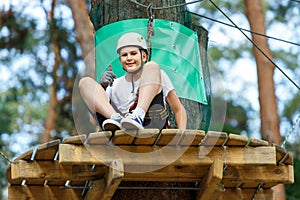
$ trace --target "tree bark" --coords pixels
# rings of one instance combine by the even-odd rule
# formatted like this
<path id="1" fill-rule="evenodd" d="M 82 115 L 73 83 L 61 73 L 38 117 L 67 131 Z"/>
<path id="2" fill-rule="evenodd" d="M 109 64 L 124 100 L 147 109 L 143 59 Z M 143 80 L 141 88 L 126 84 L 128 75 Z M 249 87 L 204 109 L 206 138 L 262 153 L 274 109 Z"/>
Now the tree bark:
<path id="1" fill-rule="evenodd" d="M 73 19 L 74 17 L 75 28 L 77 40 L 80 45 L 82 52 L 82 56 L 85 62 L 86 67 L 85 74 L 86 75 L 94 78 L 95 76 L 95 66 L 94 45 L 94 34 L 93 36 L 94 31 L 93 26 L 90 20 L 89 21 L 89 17 L 86 6 L 85 1 L 79 0 L 67 0 L 70 7 L 72 11 Z"/>
<path id="2" fill-rule="evenodd" d="M 276 143 L 274 144 L 281 145 L 281 139 L 279 125 L 279 120 L 277 104 L 275 92 L 274 79 L 273 81 L 274 71 L 274 67 L 272 63 L 255 47 L 253 47 L 253 51 L 256 62 L 257 68 L 258 82 L 259 100 L 260 106 L 261 128 L 261 132 L 262 138 L 268 140 L 271 144 Z M 245 0 L 246 15 L 248 19 L 250 26 L 251 30 L 262 34 L 266 34 L 265 18 L 264 14 L 263 5 L 263 0 Z M 262 51 L 266 53 L 269 58 L 273 59 L 271 51 L 269 47 L 267 39 L 264 37 L 259 36 L 255 34 L 252 34 L 252 38 L 255 44 L 257 44 Z M 284 185 L 279 185 L 273 188 L 274 192 L 274 198 L 277 200 L 284 200 L 285 196 Z"/>
<path id="3" fill-rule="evenodd" d="M 59 65 L 60 59 L 60 51 L 59 46 L 56 39 L 55 38 L 58 34 L 54 32 L 52 36 L 52 44 L 53 50 L 55 55 L 53 68 L 52 73 L 53 82 L 50 87 L 50 93 L 49 104 L 46 118 L 44 127 L 44 131 L 40 140 L 41 143 L 45 143 L 50 141 L 51 139 L 51 131 L 55 129 L 57 117 L 57 112 L 56 110 L 58 101 L 57 100 L 57 94 L 56 96 L 57 89 L 57 85 L 56 73 Z M 51 21 L 53 20 L 54 12 L 56 1 L 54 0 L 52 2 L 49 22 L 50 20 L 50 24 L 52 24 Z"/>

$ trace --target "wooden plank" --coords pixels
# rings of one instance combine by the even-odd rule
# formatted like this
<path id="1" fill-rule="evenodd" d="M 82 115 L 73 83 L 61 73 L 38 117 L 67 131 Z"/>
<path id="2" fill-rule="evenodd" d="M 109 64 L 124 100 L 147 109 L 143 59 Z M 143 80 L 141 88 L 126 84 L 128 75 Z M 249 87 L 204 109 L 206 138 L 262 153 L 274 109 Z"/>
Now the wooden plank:
<path id="1" fill-rule="evenodd" d="M 153 146 L 120 146 L 126 151 L 119 151 L 115 146 L 109 145 L 101 145 L 93 146 L 88 149 L 83 146 L 64 144 L 60 144 L 59 153 L 59 162 L 64 165 L 75 165 L 94 164 L 99 165 L 108 164 L 117 159 L 122 158 L 125 165 L 140 165 L 144 166 L 151 165 L 161 165 L 165 166 L 170 164 L 170 158 L 177 154 L 183 155 L 171 164 L 182 166 L 184 165 L 203 166 L 212 164 L 215 159 L 226 159 L 226 165 L 276 165 L 275 147 L 267 146 L 269 147 L 244 148 L 234 147 L 228 148 L 224 152 L 224 148 L 220 147 L 209 149 L 209 147 L 202 147 L 201 149 L 197 147 L 189 147 L 183 150 L 177 146 L 164 146 L 164 151 L 160 152 L 161 156 L 153 158 L 153 154 L 141 154 L 146 152 L 157 151 L 157 147 Z M 201 150 L 206 151 L 205 157 L 201 151 Z M 127 152 L 138 153 L 136 155 Z M 207 150 L 203 150 L 203 148 L 207 148 Z"/>
<path id="2" fill-rule="evenodd" d="M 11 164 L 9 164 L 6 169 L 6 175 L 8 182 L 12 185 L 20 185 L 22 183 L 22 179 L 12 179 L 11 176 Z"/>
<path id="3" fill-rule="evenodd" d="M 248 142 L 248 137 L 235 134 L 229 134 L 228 136 L 228 140 L 226 144 L 226 146 L 245 146 Z"/>
<path id="4" fill-rule="evenodd" d="M 34 161 L 30 162 L 21 160 L 15 161 L 11 164 L 11 177 L 14 181 L 16 179 L 37 180 L 41 180 L 41 182 L 46 181 L 44 180 L 53 181 L 57 180 L 64 181 L 70 180 L 77 181 L 92 180 L 92 179 L 104 177 L 106 170 L 107 166 L 97 166 L 92 169 L 91 166 L 85 165 L 60 165 L 57 160 L 56 162 L 50 161 Z"/>
<path id="5" fill-rule="evenodd" d="M 184 132 L 183 130 L 175 129 L 163 129 L 156 143 L 156 145 L 160 146 L 171 145 L 175 145 L 179 144 L 181 138 Z"/>
<path id="6" fill-rule="evenodd" d="M 86 139 L 86 135 L 85 134 L 81 134 L 79 135 L 78 135 L 70 137 L 64 138 L 63 143 L 66 144 L 71 144 L 80 145 L 84 144 L 84 143 Z"/>
<path id="7" fill-rule="evenodd" d="M 181 139 L 179 145 L 184 146 L 198 146 L 201 142 L 202 140 L 205 136 L 205 131 L 199 130 L 185 130 Z"/>
<path id="8" fill-rule="evenodd" d="M 265 146 L 253 148 L 251 147 L 246 148 L 236 147 L 225 147 L 227 148 L 208 146 L 200 146 L 199 149 L 199 159 L 202 160 L 213 159 L 211 160 L 220 159 L 225 161 L 226 165 L 276 165 L 276 163 L 275 148 L 273 148 L 269 146 Z"/>
<path id="9" fill-rule="evenodd" d="M 33 153 L 33 149 L 30 150 L 22 154 L 15 159 L 16 160 L 31 160 L 32 155 Z"/>
<path id="10" fill-rule="evenodd" d="M 228 166 L 224 172 L 223 177 L 223 182 L 224 184 L 232 182 L 236 185 L 239 183 L 244 182 L 251 182 L 262 183 L 266 182 L 271 183 L 281 183 L 292 184 L 294 181 L 294 173 L 293 166 L 289 165 L 273 165 L 265 166 L 267 165 L 262 165 L 260 166 Z"/>
<path id="11" fill-rule="evenodd" d="M 200 186 L 200 192 L 197 193 L 197 195 L 196 199 L 201 200 L 218 200 L 221 195 L 224 189 L 222 184 L 221 181 L 223 177 L 223 161 L 222 161 L 218 159 L 213 162 L 213 163 L 210 167 L 207 175 L 201 183 Z"/>
<path id="12" fill-rule="evenodd" d="M 86 195 L 85 199 L 88 200 L 100 199 L 105 200 L 111 199 L 116 190 L 120 183 L 124 175 L 124 167 L 123 163 L 121 159 L 120 159 L 113 161 L 109 167 L 108 171 L 106 174 L 105 178 L 101 180 L 97 180 L 92 182 L 92 187 L 88 192 Z"/>
<path id="13" fill-rule="evenodd" d="M 18 180 L 15 184 L 20 184 L 23 179 L 30 180 L 40 180 L 40 183 L 48 179 L 48 185 L 61 184 L 67 180 L 80 181 L 98 179 L 104 176 L 107 166 L 96 166 L 94 170 L 91 170 L 91 166 L 85 165 L 59 165 L 57 162 L 53 163 L 49 161 L 37 162 L 15 161 L 12 165 L 14 180 L 13 178 L 11 182 Z M 261 183 L 268 183 L 268 188 L 279 183 L 285 183 L 290 184 L 294 182 L 293 166 L 288 166 L 284 165 L 278 166 L 266 165 L 268 166 L 228 166 L 224 172 L 223 182 L 226 187 L 234 187 L 243 182 Z M 208 166 L 182 165 L 170 165 L 160 169 L 140 174 L 132 173 L 125 173 L 124 180 L 129 181 L 160 181 L 164 180 L 166 181 L 199 182 L 207 174 Z M 141 166 L 136 166 L 136 171 L 138 171 Z M 130 171 L 134 171 L 133 166 Z"/>
<path id="14" fill-rule="evenodd" d="M 65 200 L 69 199 L 76 200 L 80 200 L 82 199 L 81 194 L 81 190 L 65 189 L 63 189 L 57 186 L 51 186 L 53 187 L 45 186 L 17 186 L 13 185 L 15 186 L 9 186 L 8 191 L 8 200 L 17 200 L 34 199 L 39 200 L 37 199 L 48 200 Z"/>
<path id="15" fill-rule="evenodd" d="M 58 149 L 58 145 L 60 144 L 60 140 L 58 139 L 56 140 L 55 140 L 42 144 L 38 146 L 34 157 L 35 160 L 53 160 L 56 154 Z"/>
<path id="16" fill-rule="evenodd" d="M 201 143 L 201 145 L 206 146 L 221 146 L 228 140 L 228 136 L 227 133 L 222 132 L 208 131 L 208 132 L 205 136 Z"/>
<path id="17" fill-rule="evenodd" d="M 121 182 L 124 176 L 124 164 L 122 160 L 120 159 L 116 159 L 118 160 L 113 161 L 109 167 L 108 172 L 105 177 L 106 187 L 105 192 L 102 198 L 103 199 L 111 199 L 117 188 Z"/>
<path id="18" fill-rule="evenodd" d="M 253 147 L 265 146 L 269 146 L 269 142 L 264 140 L 253 138 L 252 137 L 249 141 L 249 142 L 248 146 Z"/>
<path id="19" fill-rule="evenodd" d="M 160 133 L 159 129 L 147 129 L 143 130 L 140 130 L 137 134 L 135 138 L 133 143 L 137 145 L 153 145 L 157 139 Z"/>
<path id="20" fill-rule="evenodd" d="M 128 145 L 133 144 L 134 139 L 138 132 L 138 130 L 126 130 L 128 131 L 121 130 L 117 130 L 114 135 L 112 139 L 112 143 L 116 145 Z"/>
<path id="21" fill-rule="evenodd" d="M 94 145 L 108 144 L 109 143 L 112 136 L 112 132 L 110 131 L 100 131 L 102 132 L 98 132 L 90 133 L 88 137 L 85 142 L 85 144 Z"/>

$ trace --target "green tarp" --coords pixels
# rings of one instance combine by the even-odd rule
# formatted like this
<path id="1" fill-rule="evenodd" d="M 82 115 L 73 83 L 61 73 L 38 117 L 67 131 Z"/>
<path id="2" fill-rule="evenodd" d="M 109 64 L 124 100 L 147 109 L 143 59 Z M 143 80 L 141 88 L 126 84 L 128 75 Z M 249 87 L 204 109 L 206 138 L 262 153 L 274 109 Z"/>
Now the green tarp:
<path id="1" fill-rule="evenodd" d="M 205 104 L 207 104 L 201 63 L 197 33 L 178 23 L 166 20 L 154 19 L 153 25 L 154 27 L 154 35 L 151 39 L 152 49 L 152 55 L 151 59 L 160 65 L 160 66 L 169 76 L 176 90 L 179 97 L 196 101 Z M 119 62 L 119 57 L 116 51 L 117 42 L 120 36 L 128 32 L 136 32 L 147 38 L 147 29 L 148 19 L 132 19 L 130 20 L 124 20 L 109 24 L 96 31 L 95 36 L 96 76 L 96 80 L 99 81 L 103 72 L 106 71 L 109 65 L 113 65 L 113 72 L 118 76 L 124 75 L 125 72 L 122 68 Z"/>

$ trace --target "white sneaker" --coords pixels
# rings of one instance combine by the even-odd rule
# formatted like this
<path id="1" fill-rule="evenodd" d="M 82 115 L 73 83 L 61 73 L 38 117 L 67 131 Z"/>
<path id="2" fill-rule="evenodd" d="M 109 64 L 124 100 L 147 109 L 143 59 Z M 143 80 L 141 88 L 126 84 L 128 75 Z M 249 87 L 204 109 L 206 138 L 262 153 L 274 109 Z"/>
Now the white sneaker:
<path id="1" fill-rule="evenodd" d="M 114 114 L 113 114 L 110 119 L 106 119 L 102 124 L 103 130 L 106 131 L 113 131 L 120 130 L 121 128 L 121 120 L 124 118 L 118 113 Z"/>
<path id="2" fill-rule="evenodd" d="M 121 121 L 121 127 L 125 129 L 126 130 L 143 130 L 144 128 L 143 126 L 144 120 L 138 116 L 134 114 L 129 113 L 129 114 L 126 115 Z"/>

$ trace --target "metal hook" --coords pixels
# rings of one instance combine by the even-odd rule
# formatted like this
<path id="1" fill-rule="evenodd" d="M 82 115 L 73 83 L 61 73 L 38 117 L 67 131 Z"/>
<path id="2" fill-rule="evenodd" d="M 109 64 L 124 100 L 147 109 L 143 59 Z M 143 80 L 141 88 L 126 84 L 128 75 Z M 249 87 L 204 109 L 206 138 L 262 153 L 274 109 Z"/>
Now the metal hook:
<path id="1" fill-rule="evenodd" d="M 153 12 L 153 7 L 150 3 L 147 8 L 147 14 L 149 19 L 153 20 L 154 17 Z"/>

